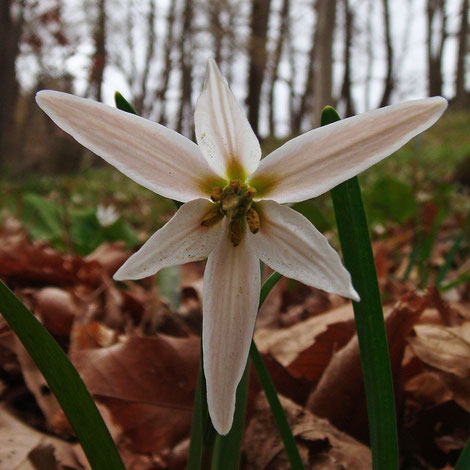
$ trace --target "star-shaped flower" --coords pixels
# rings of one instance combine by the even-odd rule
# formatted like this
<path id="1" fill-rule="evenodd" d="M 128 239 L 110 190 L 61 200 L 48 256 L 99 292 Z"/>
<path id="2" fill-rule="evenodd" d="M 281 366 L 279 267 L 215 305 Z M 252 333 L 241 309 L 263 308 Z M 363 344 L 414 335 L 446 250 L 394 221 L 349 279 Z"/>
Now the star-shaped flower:
<path id="1" fill-rule="evenodd" d="M 196 105 L 195 120 L 197 145 L 183 136 L 156 123 L 96 102 L 54 91 L 40 91 L 35 100 L 55 123 L 82 144 L 141 185 L 161 195 L 184 203 L 170 221 L 153 235 L 114 275 L 116 280 L 139 279 L 155 274 L 164 267 L 208 258 L 204 276 L 203 309 L 203 350 L 209 412 L 215 429 L 225 435 L 231 428 L 235 404 L 235 393 L 246 363 L 256 319 L 260 288 L 260 260 L 285 276 L 314 287 L 359 301 L 348 272 L 342 265 L 339 256 L 326 240 L 304 216 L 281 204 L 303 201 L 319 195 L 363 171 L 395 151 L 416 135 L 431 126 L 444 112 L 448 102 L 440 97 L 406 102 L 370 112 L 311 131 L 289 141 L 262 160 L 260 145 L 245 116 L 214 62 L 209 59 L 204 89 Z"/>

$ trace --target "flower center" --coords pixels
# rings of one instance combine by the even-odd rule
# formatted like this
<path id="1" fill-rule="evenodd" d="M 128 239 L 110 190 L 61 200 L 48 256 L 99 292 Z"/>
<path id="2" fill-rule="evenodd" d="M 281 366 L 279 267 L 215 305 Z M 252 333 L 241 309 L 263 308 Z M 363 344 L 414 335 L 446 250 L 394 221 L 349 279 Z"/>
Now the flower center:
<path id="1" fill-rule="evenodd" d="M 256 193 L 256 189 L 238 180 L 232 180 L 226 187 L 219 186 L 213 189 L 210 196 L 216 205 L 203 218 L 200 225 L 209 227 L 217 223 L 226 215 L 230 221 L 230 239 L 234 247 L 240 244 L 244 231 L 244 224 L 247 223 L 250 230 L 253 234 L 257 233 L 260 227 L 260 222 L 259 215 L 252 206 L 252 200 Z"/>

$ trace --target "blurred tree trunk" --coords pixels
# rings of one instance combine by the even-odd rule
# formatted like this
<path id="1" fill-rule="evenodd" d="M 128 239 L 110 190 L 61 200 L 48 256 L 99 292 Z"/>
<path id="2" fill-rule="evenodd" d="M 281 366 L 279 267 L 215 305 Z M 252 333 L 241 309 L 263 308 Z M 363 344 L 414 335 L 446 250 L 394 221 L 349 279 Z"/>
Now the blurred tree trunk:
<path id="1" fill-rule="evenodd" d="M 458 35 L 457 71 L 456 72 L 456 81 L 455 85 L 456 91 L 455 101 L 458 106 L 465 107 L 468 105 L 468 95 L 465 89 L 465 62 L 468 46 L 468 24 L 469 0 L 463 0 L 461 10 L 461 23 Z"/>
<path id="2" fill-rule="evenodd" d="M 390 21 L 389 4 L 388 0 L 382 0 L 383 14 L 383 18 L 385 33 L 386 59 L 387 65 L 387 69 L 385 79 L 384 89 L 380 103 L 379 107 L 387 106 L 390 102 L 390 98 L 394 87 L 393 54 L 393 47 L 392 43 Z"/>
<path id="3" fill-rule="evenodd" d="M 98 101 L 102 101 L 102 87 L 104 74 L 104 70 L 106 66 L 107 57 L 106 44 L 106 0 L 98 0 L 97 6 L 98 10 L 97 15 L 97 20 L 93 30 L 94 53 L 92 59 L 87 96 L 95 99 Z"/>
<path id="4" fill-rule="evenodd" d="M 443 82 L 442 75 L 442 54 L 445 41 L 447 37 L 446 26 L 447 20 L 445 6 L 445 0 L 427 0 L 427 50 L 428 72 L 428 91 L 430 96 L 442 95 L 442 86 Z"/>
<path id="5" fill-rule="evenodd" d="M 364 93 L 364 106 L 366 111 L 370 110 L 371 94 L 371 89 L 372 77 L 374 58 L 374 51 L 372 33 L 372 25 L 374 13 L 374 0 L 368 0 L 367 10 L 366 27 L 366 44 L 367 62 L 365 74 Z"/>
<path id="6" fill-rule="evenodd" d="M 300 98 L 297 110 L 293 113 L 292 124 L 292 134 L 295 135 L 300 133 L 304 117 L 311 114 L 313 105 L 314 92 L 315 58 L 317 53 L 316 49 L 318 36 L 317 38 L 318 17 L 317 16 L 316 23 L 312 29 L 311 44 L 307 69 L 307 76 L 304 91 Z M 316 5 L 313 1 L 313 9 L 316 10 Z"/>
<path id="7" fill-rule="evenodd" d="M 153 62 L 155 51 L 156 36 L 155 31 L 155 0 L 149 0 L 148 5 L 149 10 L 147 17 L 147 31 L 145 59 L 144 69 L 141 77 L 140 78 L 140 84 L 137 96 L 134 101 L 134 105 L 137 112 L 140 115 L 148 116 L 150 111 L 145 106 L 145 100 L 147 96 L 148 86 L 148 82 L 151 66 Z"/>
<path id="8" fill-rule="evenodd" d="M 341 96 L 345 103 L 346 109 L 345 113 L 347 118 L 355 114 L 353 101 L 351 93 L 351 54 L 352 40 L 353 18 L 353 13 L 349 5 L 349 0 L 343 0 L 345 22 L 344 41 L 344 74 L 341 92 Z"/>
<path id="9" fill-rule="evenodd" d="M 252 0 L 252 7 L 250 23 L 251 34 L 249 46 L 249 60 L 248 93 L 247 99 L 248 109 L 248 118 L 254 131 L 257 136 L 259 135 L 259 114 L 261 103 L 261 95 L 263 82 L 266 69 L 267 57 L 266 45 L 267 39 L 268 22 L 270 10 L 270 0 Z"/>
<path id="10" fill-rule="evenodd" d="M 185 0 L 184 5 L 182 27 L 182 31 L 180 43 L 180 68 L 181 78 L 180 85 L 181 95 L 176 128 L 177 132 L 182 133 L 187 135 L 193 131 L 191 105 L 191 94 L 193 81 L 192 52 L 193 45 L 192 36 L 193 5 L 191 0 Z"/>
<path id="11" fill-rule="evenodd" d="M 220 16 L 221 14 L 221 0 L 210 0 L 208 7 L 209 8 L 210 30 L 213 40 L 213 58 L 220 68 L 221 67 L 222 55 L 222 45 L 224 34 Z"/>
<path id="12" fill-rule="evenodd" d="M 166 23 L 166 33 L 164 49 L 164 61 L 161 84 L 156 94 L 156 100 L 159 104 L 160 107 L 159 112 L 158 122 L 164 125 L 167 123 L 166 108 L 166 95 L 168 88 L 170 75 L 172 70 L 172 64 L 171 53 L 173 48 L 174 42 L 175 7 L 176 4 L 176 0 L 171 0 L 169 7 Z"/>
<path id="13" fill-rule="evenodd" d="M 15 66 L 17 57 L 19 53 L 19 46 L 23 27 L 24 13 L 24 1 L 16 2 L 9 0 L 1 0 L 0 11 L 0 169 L 4 166 L 6 156 L 11 140 L 14 118 L 16 104 L 19 92 L 19 86 L 17 80 Z M 13 8 L 15 5 L 19 8 L 18 14 L 16 18 L 13 17 Z"/>
<path id="14" fill-rule="evenodd" d="M 277 38 L 276 47 L 274 53 L 270 86 L 269 95 L 269 131 L 271 136 L 275 136 L 275 120 L 274 97 L 274 91 L 276 83 L 279 78 L 279 67 L 283 49 L 283 45 L 286 41 L 286 38 L 289 33 L 289 12 L 290 0 L 283 0 L 282 6 L 280 14 L 281 18 L 281 22 L 278 39 Z"/>
<path id="15" fill-rule="evenodd" d="M 333 43 L 336 17 L 336 0 L 317 0 L 317 22 L 315 46 L 316 50 L 314 61 L 314 68 L 315 72 L 314 79 L 314 85 L 315 95 L 313 111 L 313 121 L 314 125 L 319 125 L 322 111 L 325 106 L 329 105 L 333 105 L 332 88 Z"/>

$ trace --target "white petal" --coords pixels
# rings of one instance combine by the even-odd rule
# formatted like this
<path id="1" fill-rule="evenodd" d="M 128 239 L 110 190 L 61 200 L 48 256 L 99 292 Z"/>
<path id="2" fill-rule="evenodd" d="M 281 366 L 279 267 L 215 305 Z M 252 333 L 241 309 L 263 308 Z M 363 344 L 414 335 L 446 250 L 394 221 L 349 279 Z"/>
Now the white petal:
<path id="1" fill-rule="evenodd" d="M 138 252 L 131 256 L 115 274 L 114 279 L 119 280 L 144 278 L 154 274 L 164 267 L 201 260 L 207 257 L 217 243 L 222 224 L 220 223 L 209 228 L 200 225 L 202 219 L 214 204 L 204 199 L 199 199 L 184 204 L 170 220 L 167 224 L 151 236 Z"/>
<path id="2" fill-rule="evenodd" d="M 80 143 L 114 166 L 120 171 L 141 185 L 163 196 L 185 202 L 197 198 L 207 198 L 213 182 L 220 179 L 208 166 L 196 144 L 175 132 L 160 125 L 137 116 L 94 101 L 55 91 L 47 90 L 39 92 L 36 96 L 37 103 L 59 127 L 71 135 Z"/>
<path id="3" fill-rule="evenodd" d="M 236 398 L 236 388 L 242 376 L 247 360 L 255 323 L 259 299 L 260 283 L 260 268 L 259 261 L 248 241 L 247 232 L 237 247 L 232 246 L 226 230 L 224 229 L 216 247 L 209 256 L 204 275 L 203 314 L 203 347 L 204 369 L 207 386 L 208 407 L 212 422 L 218 433 L 223 435 L 229 432 L 232 424 Z"/>
<path id="4" fill-rule="evenodd" d="M 195 119 L 196 139 L 210 166 L 221 176 L 230 179 L 244 179 L 256 170 L 260 161 L 261 151 L 259 143 L 242 109 L 233 95 L 214 61 L 210 59 L 207 66 L 207 72 L 203 91 L 197 102 L 195 113 Z"/>
<path id="5" fill-rule="evenodd" d="M 446 109 L 447 101 L 440 97 L 409 101 L 379 109 L 313 130 L 289 141 L 262 160 L 258 169 L 250 180 L 257 189 L 260 196 L 282 203 L 300 201 L 315 197 L 360 173 L 397 150 L 412 138 L 434 124 Z"/>
<path id="6" fill-rule="evenodd" d="M 302 215 L 288 207 L 280 205 L 273 201 L 262 201 L 256 205 L 259 210 L 261 224 L 259 232 L 255 234 L 249 234 L 257 256 L 265 263 L 273 269 L 290 278 L 295 279 L 305 284 L 358 301 L 359 297 L 352 285 L 350 274 L 344 267 L 337 252 L 330 246 L 326 238 Z"/>

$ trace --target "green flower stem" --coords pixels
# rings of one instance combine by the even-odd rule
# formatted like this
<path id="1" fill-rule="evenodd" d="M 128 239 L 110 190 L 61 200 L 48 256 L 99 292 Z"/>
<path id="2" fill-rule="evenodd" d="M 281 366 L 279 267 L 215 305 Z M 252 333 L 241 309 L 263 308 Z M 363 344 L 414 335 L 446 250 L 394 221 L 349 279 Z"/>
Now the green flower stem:
<path id="1" fill-rule="evenodd" d="M 256 346 L 255 342 L 252 340 L 250 351 L 250 357 L 262 386 L 281 435 L 282 440 L 292 468 L 294 470 L 303 470 L 303 464 L 293 435 L 269 373 Z M 282 275 L 275 271 L 264 283 L 261 289 L 259 307 L 260 309 L 268 295 L 276 283 L 281 279 Z"/>
<path id="2" fill-rule="evenodd" d="M 62 349 L 53 338 L 19 299 L 0 280 L 0 312 L 22 343 L 40 370 L 71 424 L 93 470 L 126 470 L 111 436 L 93 400 L 76 370 Z"/>
<path id="3" fill-rule="evenodd" d="M 202 347 L 201 350 L 201 358 L 197 382 L 193 413 L 189 453 L 187 466 L 188 470 L 198 470 L 201 468 L 210 468 L 210 463 L 212 459 L 212 452 L 216 436 L 216 432 L 211 423 L 208 413 L 207 403 L 206 386 L 202 363 Z"/>
<path id="4" fill-rule="evenodd" d="M 252 342 L 250 350 L 250 356 L 272 411 L 275 420 L 281 435 L 282 440 L 291 465 L 292 470 L 303 470 L 304 468 L 296 443 L 285 414 L 270 376 L 266 368 L 259 352 L 254 342 Z"/>
<path id="5" fill-rule="evenodd" d="M 217 435 L 213 453 L 212 465 L 211 470 L 238 470 L 240 461 L 242 440 L 245 421 L 247 395 L 249 382 L 249 374 L 251 363 L 249 358 L 245 370 L 237 390 L 236 401 L 236 405 L 233 424 L 229 433 L 225 436 Z M 203 469 L 210 467 L 202 467 Z"/>
<path id="6" fill-rule="evenodd" d="M 359 303 L 353 302 L 354 311 L 363 372 L 368 413 L 373 465 L 373 470 L 396 470 L 398 466 L 398 445 L 393 384 L 383 313 L 375 266 L 369 235 L 367 222 L 357 176 L 331 190 L 337 224 L 345 265 L 351 274 L 354 286 L 362 299 Z M 340 119 L 335 110 L 327 106 L 323 111 L 321 121 L 322 125 L 330 124 Z"/>

